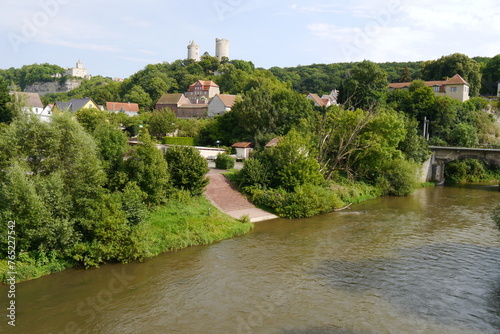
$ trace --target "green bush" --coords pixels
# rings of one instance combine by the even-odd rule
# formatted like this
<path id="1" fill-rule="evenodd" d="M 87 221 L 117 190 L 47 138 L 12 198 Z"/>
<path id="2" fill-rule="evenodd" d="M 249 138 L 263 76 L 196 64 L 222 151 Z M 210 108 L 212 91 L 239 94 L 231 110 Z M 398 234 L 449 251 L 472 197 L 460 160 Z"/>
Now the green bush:
<path id="1" fill-rule="evenodd" d="M 445 178 L 447 183 L 453 184 L 457 184 L 467 182 L 475 182 L 486 181 L 495 176 L 490 174 L 483 162 L 475 159 L 464 159 L 466 160 L 453 161 L 449 163 L 445 166 Z"/>
<path id="2" fill-rule="evenodd" d="M 165 157 L 168 163 L 168 167 L 171 177 L 171 181 L 174 188 L 189 191 L 194 196 L 201 195 L 209 181 L 206 175 L 209 171 L 208 164 L 205 158 L 202 157 L 196 148 L 187 146 L 175 146 L 168 148 Z"/>
<path id="3" fill-rule="evenodd" d="M 379 175 L 376 181 L 376 186 L 381 189 L 383 194 L 397 196 L 405 196 L 411 194 L 417 185 L 416 175 L 417 169 L 417 164 L 401 159 L 396 159 L 391 161 L 386 162 Z"/>
<path id="4" fill-rule="evenodd" d="M 230 169 L 234 167 L 235 163 L 235 159 L 229 155 L 224 153 L 225 154 L 218 154 L 215 160 L 215 164 L 217 169 Z"/>
<path id="5" fill-rule="evenodd" d="M 193 146 L 195 145 L 195 139 L 190 137 L 164 137 L 162 141 L 162 144 L 171 145 Z"/>
<path id="6" fill-rule="evenodd" d="M 288 218 L 301 218 L 308 217 L 332 211 L 344 205 L 344 202 L 338 197 L 336 193 L 327 188 L 319 186 L 308 185 L 296 186 L 295 192 L 287 192 L 283 189 L 263 190 L 258 190 L 254 191 L 252 198 L 257 205 L 267 208 L 271 208 L 275 212 L 281 217 Z"/>
<path id="7" fill-rule="evenodd" d="M 261 161 L 257 159 L 252 158 L 245 161 L 242 169 L 238 174 L 239 185 L 241 189 L 245 189 L 247 187 L 255 187 L 261 189 L 265 189 L 269 186 L 271 175 L 268 165 L 264 165 Z"/>

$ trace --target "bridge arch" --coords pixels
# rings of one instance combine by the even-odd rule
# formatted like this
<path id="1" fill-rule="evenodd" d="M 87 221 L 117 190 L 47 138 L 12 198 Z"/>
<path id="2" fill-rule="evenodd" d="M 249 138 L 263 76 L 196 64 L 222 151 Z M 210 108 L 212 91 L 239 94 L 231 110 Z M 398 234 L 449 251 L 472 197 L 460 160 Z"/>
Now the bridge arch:
<path id="1" fill-rule="evenodd" d="M 457 147 L 451 147 L 431 146 L 429 147 L 432 152 L 430 159 L 424 167 L 426 171 L 426 181 L 432 181 L 439 184 L 444 182 L 444 171 L 446 163 L 457 160 L 474 159 L 483 161 L 490 165 L 500 167 L 500 149 L 473 148 Z"/>

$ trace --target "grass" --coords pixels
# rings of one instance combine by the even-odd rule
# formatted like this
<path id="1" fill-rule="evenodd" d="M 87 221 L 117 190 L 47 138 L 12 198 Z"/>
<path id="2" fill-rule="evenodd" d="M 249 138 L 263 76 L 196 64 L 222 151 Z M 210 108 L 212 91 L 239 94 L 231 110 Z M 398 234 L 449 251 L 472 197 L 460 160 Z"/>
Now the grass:
<path id="1" fill-rule="evenodd" d="M 156 255 L 168 251 L 178 250 L 186 247 L 209 244 L 218 241 L 247 233 L 253 228 L 253 224 L 244 223 L 228 216 L 222 213 L 210 204 L 206 198 L 202 197 L 198 197 L 180 201 L 175 201 L 166 206 L 159 207 L 151 213 L 146 223 L 146 228 L 150 255 Z"/>

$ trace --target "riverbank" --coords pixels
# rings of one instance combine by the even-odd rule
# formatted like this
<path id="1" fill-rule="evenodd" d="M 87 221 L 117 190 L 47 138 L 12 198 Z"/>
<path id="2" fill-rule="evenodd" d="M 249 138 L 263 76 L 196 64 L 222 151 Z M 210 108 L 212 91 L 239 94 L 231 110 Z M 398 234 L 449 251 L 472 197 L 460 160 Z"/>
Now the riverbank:
<path id="1" fill-rule="evenodd" d="M 244 234 L 253 229 L 253 224 L 237 220 L 221 212 L 204 197 L 186 197 L 172 200 L 167 204 L 157 208 L 150 212 L 145 222 L 140 236 L 142 249 L 124 250 L 143 253 L 145 258 L 150 258 L 165 252 L 174 251 L 191 246 L 204 245 Z M 80 266 L 76 261 L 69 259 L 64 260 L 59 258 L 54 254 L 41 254 L 36 260 L 22 253 L 17 255 L 15 262 L 16 276 L 16 283 L 34 279 L 70 268 Z M 0 265 L 0 276 L 3 283 L 5 283 L 10 271 L 7 260 L 1 260 Z"/>

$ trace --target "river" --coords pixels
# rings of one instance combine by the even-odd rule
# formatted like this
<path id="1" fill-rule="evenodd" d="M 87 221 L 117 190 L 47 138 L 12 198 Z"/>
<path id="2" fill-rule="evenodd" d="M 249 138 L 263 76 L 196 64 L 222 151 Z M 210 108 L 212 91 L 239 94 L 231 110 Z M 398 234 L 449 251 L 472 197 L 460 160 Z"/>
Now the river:
<path id="1" fill-rule="evenodd" d="M 306 219 L 288 220 L 280 219 L 256 224 L 255 229 L 247 235 L 207 246 L 195 247 L 149 259 L 143 263 L 107 265 L 91 270 L 73 269 L 17 285 L 16 306 L 16 328 L 10 328 L 4 315 L 0 329 L 18 333 L 278 333 L 285 334 L 330 333 L 352 334 L 381 333 L 500 333 L 500 236 L 490 217 L 491 209 L 500 199 L 497 185 L 469 185 L 464 187 L 443 187 L 419 189 L 411 196 L 402 198 L 381 198 L 354 205 L 347 210 Z M 7 296 L 7 288 L 2 285 L 0 294 Z"/>

